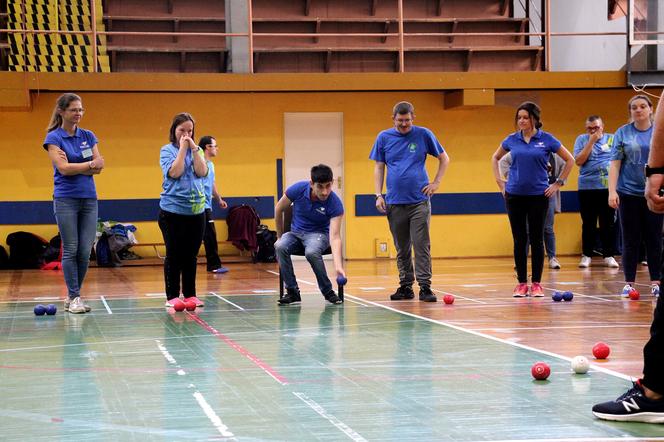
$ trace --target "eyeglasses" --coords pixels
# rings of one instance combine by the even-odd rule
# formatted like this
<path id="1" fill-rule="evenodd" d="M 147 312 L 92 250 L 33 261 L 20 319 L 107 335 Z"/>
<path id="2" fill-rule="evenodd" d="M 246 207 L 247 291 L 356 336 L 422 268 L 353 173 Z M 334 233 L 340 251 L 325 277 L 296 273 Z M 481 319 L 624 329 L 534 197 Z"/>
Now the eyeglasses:
<path id="1" fill-rule="evenodd" d="M 590 127 L 586 127 L 586 130 L 590 132 L 593 132 L 601 128 L 601 126 L 588 126 Z"/>
<path id="2" fill-rule="evenodd" d="M 69 109 L 65 109 L 69 112 L 76 113 L 84 113 L 85 111 L 85 109 L 83 108 L 73 108 Z"/>

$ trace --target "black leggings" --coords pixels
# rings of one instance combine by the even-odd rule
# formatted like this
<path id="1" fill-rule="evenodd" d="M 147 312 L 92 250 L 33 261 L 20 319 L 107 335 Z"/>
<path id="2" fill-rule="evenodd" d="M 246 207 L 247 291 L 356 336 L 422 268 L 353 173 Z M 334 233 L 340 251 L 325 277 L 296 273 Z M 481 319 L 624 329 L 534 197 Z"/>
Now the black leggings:
<path id="1" fill-rule="evenodd" d="M 578 194 L 580 213 L 582 220 L 582 254 L 588 257 L 592 257 L 596 238 L 598 219 L 602 246 L 602 252 L 604 257 L 612 257 L 615 253 L 615 210 L 608 205 L 608 189 L 591 189 L 587 190 L 578 190 Z"/>
<path id="2" fill-rule="evenodd" d="M 202 241 L 205 227 L 205 217 L 204 213 L 197 215 L 182 215 L 160 210 L 158 223 L 162 233 L 166 247 L 166 257 L 164 263 L 164 274 L 166 295 L 168 300 L 179 297 L 180 293 L 180 276 L 182 280 L 182 292 L 185 298 L 196 296 L 195 280 L 196 276 L 197 255 Z"/>
<path id="3" fill-rule="evenodd" d="M 645 241 L 648 265 L 651 281 L 659 281 L 661 273 L 662 245 L 662 228 L 664 215 L 651 212 L 648 208 L 645 197 L 619 193 L 619 214 L 622 232 L 623 245 L 622 262 L 624 274 L 626 282 L 634 282 L 636 277 L 636 269 L 639 258 L 639 250 L 641 243 Z"/>
<path id="4" fill-rule="evenodd" d="M 661 328 L 664 327 L 664 293 L 658 299 L 650 331 L 651 335 L 650 339 L 644 347 L 643 351 L 644 357 L 644 364 L 642 384 L 648 388 L 660 394 L 664 394 L 664 330 Z"/>
<path id="5" fill-rule="evenodd" d="M 544 223 L 549 202 L 548 198 L 543 195 L 513 195 L 505 193 L 506 206 L 514 242 L 514 258 L 517 271 L 518 283 L 527 283 L 527 261 L 529 233 L 530 237 L 532 276 L 532 282 L 541 283 L 544 259 L 544 244 L 543 240 L 544 230 Z"/>

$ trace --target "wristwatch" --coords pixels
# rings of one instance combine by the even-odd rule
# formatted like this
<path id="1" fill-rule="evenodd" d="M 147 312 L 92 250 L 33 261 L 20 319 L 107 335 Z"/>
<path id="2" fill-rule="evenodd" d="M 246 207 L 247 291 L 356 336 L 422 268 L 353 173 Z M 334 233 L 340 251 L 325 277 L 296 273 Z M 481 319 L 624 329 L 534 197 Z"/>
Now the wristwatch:
<path id="1" fill-rule="evenodd" d="M 383 198 L 383 195 L 381 194 L 375 194 L 375 199 L 377 200 L 379 198 Z"/>
<path id="2" fill-rule="evenodd" d="M 566 182 L 566 180 L 559 178 L 557 178 L 555 182 L 556 183 L 560 185 L 560 186 L 564 186 Z"/>
<path id="3" fill-rule="evenodd" d="M 648 177 L 655 174 L 664 174 L 664 166 L 662 167 L 649 167 L 646 163 L 645 168 L 645 176 Z"/>

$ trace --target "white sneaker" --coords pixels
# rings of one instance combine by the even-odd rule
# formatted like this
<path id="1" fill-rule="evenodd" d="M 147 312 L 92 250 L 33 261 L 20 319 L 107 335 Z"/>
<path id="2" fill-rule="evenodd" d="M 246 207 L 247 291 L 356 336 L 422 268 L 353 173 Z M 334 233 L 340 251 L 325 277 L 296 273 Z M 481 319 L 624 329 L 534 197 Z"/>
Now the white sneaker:
<path id="1" fill-rule="evenodd" d="M 549 259 L 549 268 L 554 269 L 560 269 L 561 267 L 560 263 L 559 262 L 556 258 L 557 257 L 551 257 L 553 258 Z"/>
<path id="2" fill-rule="evenodd" d="M 629 297 L 629 293 L 632 289 L 633 288 L 631 284 L 626 284 L 623 288 L 621 293 L 620 296 L 628 298 Z"/>
<path id="3" fill-rule="evenodd" d="M 77 314 L 86 313 L 86 309 L 80 297 L 77 297 L 70 301 L 67 310 L 70 313 Z"/>
<path id="4" fill-rule="evenodd" d="M 656 297 L 659 297 L 660 295 L 660 288 L 659 284 L 652 284 L 651 287 L 651 294 Z"/>
<path id="5" fill-rule="evenodd" d="M 604 262 L 606 266 L 606 267 L 613 268 L 619 268 L 619 264 L 617 262 L 614 258 L 615 257 L 606 257 L 605 259 L 604 257 Z"/>
<path id="6" fill-rule="evenodd" d="M 580 262 L 578 266 L 580 268 L 588 268 L 591 264 L 592 258 L 584 255 L 583 254 Z"/>

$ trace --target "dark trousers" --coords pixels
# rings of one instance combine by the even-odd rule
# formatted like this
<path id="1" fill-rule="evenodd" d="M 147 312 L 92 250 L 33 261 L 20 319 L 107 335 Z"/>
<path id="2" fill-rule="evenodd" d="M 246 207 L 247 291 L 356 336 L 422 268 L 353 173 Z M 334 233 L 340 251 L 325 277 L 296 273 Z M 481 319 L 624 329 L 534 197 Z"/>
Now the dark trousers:
<path id="1" fill-rule="evenodd" d="M 544 222 L 549 202 L 548 198 L 543 195 L 513 195 L 505 193 L 506 206 L 514 242 L 514 258 L 517 271 L 517 276 L 519 283 L 527 283 L 527 262 L 529 235 L 530 239 L 532 275 L 532 282 L 541 282 L 544 259 L 544 245 L 543 241 L 544 229 Z"/>
<path id="2" fill-rule="evenodd" d="M 215 225 L 212 216 L 212 209 L 205 209 L 205 226 L 203 240 L 206 256 L 207 271 L 212 271 L 221 267 L 221 261 L 218 252 L 218 245 Z"/>
<path id="3" fill-rule="evenodd" d="M 165 288 L 167 299 L 177 298 L 180 294 L 180 278 L 182 281 L 182 292 L 185 297 L 196 296 L 196 289 L 195 285 L 197 256 L 203 236 L 205 225 L 205 215 L 202 213 L 198 215 L 182 215 L 160 210 L 158 223 L 162 233 L 166 247 L 166 257 L 164 263 L 164 270 Z"/>
<path id="4" fill-rule="evenodd" d="M 662 294 L 657 301 L 654 317 L 650 330 L 651 338 L 644 347 L 643 351 L 644 357 L 644 364 L 642 384 L 648 388 L 660 394 L 664 394 L 664 330 L 661 329 L 664 327 L 664 294 Z"/>
<path id="5" fill-rule="evenodd" d="M 664 215 L 651 212 L 648 208 L 645 197 L 619 193 L 619 216 L 621 224 L 623 245 L 622 262 L 624 274 L 626 282 L 634 282 L 636 277 L 636 269 L 639 259 L 639 250 L 641 243 L 645 240 L 647 259 L 651 281 L 659 281 L 662 253 L 662 227 Z"/>
<path id="6" fill-rule="evenodd" d="M 599 229 L 602 247 L 602 252 L 604 257 L 612 257 L 615 253 L 615 210 L 608 205 L 608 189 L 591 189 L 577 191 L 579 202 L 580 213 L 582 220 L 582 252 L 584 256 L 592 257 L 597 235 L 597 224 L 599 220 Z"/>

